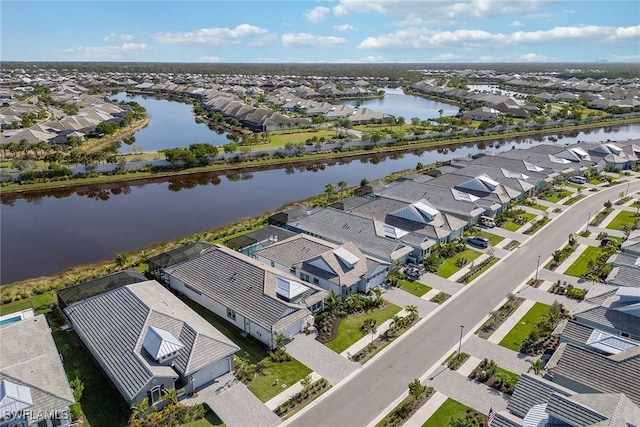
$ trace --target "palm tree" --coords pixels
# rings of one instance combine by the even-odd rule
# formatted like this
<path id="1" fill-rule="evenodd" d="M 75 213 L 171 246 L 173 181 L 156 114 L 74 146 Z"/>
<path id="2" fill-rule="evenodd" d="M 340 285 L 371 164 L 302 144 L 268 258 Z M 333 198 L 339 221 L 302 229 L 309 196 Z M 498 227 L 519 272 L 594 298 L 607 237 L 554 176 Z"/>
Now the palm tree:
<path id="1" fill-rule="evenodd" d="M 177 391 L 174 386 L 173 388 L 164 389 L 163 392 L 163 399 L 166 400 L 170 401 L 172 404 L 176 405 L 178 402 L 178 396 Z"/>
<path id="2" fill-rule="evenodd" d="M 509 382 L 509 375 L 504 372 L 500 371 L 499 371 L 495 374 L 495 378 L 498 382 L 498 386 L 502 386 L 504 384 Z"/>
<path id="3" fill-rule="evenodd" d="M 341 193 L 341 197 L 344 197 L 347 186 L 347 185 L 346 181 L 342 180 L 337 183 L 337 184 L 340 189 Z"/>
<path id="4" fill-rule="evenodd" d="M 383 301 L 383 296 L 382 298 L 383 292 L 379 287 L 378 287 L 371 289 L 371 293 L 374 297 L 377 304 L 381 305 Z"/>
<path id="5" fill-rule="evenodd" d="M 404 318 L 398 315 L 394 315 L 392 318 L 393 325 L 396 326 L 401 327 L 404 322 Z"/>
<path id="6" fill-rule="evenodd" d="M 529 372 L 533 371 L 535 375 L 540 375 L 542 371 L 544 371 L 543 363 L 542 359 L 533 360 L 531 359 L 526 359 L 526 360 L 530 365 L 529 369 L 526 371 Z"/>
<path id="7" fill-rule="evenodd" d="M 377 322 L 375 319 L 371 318 L 367 318 L 363 323 L 360 329 L 365 335 L 370 333 L 372 337 L 371 341 L 373 342 L 374 336 L 377 330 Z"/>
<path id="8" fill-rule="evenodd" d="M 285 344 L 287 339 L 285 335 L 281 333 L 279 333 L 274 337 L 272 338 L 272 342 L 275 348 L 279 349 L 283 348 Z"/>
<path id="9" fill-rule="evenodd" d="M 335 193 L 335 187 L 333 183 L 327 183 L 325 187 L 325 192 L 327 196 L 328 201 L 330 201 L 332 200 Z"/>
<path id="10" fill-rule="evenodd" d="M 405 311 L 406 311 L 408 315 L 407 317 L 415 318 L 418 314 L 418 308 L 414 305 L 408 305 L 405 307 Z"/>
<path id="11" fill-rule="evenodd" d="M 148 398 L 146 397 L 137 404 L 133 404 L 131 407 L 132 414 L 131 415 L 130 420 L 133 420 L 137 418 L 145 418 L 148 413 L 150 408 L 149 405 Z"/>
<path id="12" fill-rule="evenodd" d="M 338 295 L 335 291 L 331 290 L 327 298 L 326 299 L 326 307 L 329 312 L 333 311 L 337 308 L 340 303 L 340 299 Z"/>

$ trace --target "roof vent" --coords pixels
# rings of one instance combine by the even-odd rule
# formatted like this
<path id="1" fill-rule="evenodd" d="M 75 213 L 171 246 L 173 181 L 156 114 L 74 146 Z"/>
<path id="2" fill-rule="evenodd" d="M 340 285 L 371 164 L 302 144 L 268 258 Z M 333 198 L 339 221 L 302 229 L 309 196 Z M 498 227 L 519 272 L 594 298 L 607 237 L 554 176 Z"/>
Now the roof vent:
<path id="1" fill-rule="evenodd" d="M 151 326 L 149 326 L 148 331 L 143 342 L 143 348 L 158 362 L 163 362 L 177 355 L 177 352 L 185 346 L 169 332 L 165 330 Z"/>

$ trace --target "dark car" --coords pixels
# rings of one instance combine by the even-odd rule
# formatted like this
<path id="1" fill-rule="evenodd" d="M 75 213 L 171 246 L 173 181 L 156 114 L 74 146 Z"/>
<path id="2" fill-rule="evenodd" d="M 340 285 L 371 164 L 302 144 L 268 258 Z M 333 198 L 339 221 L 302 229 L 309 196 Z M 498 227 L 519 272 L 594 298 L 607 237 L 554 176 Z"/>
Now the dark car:
<path id="1" fill-rule="evenodd" d="M 475 237 L 468 237 L 467 242 L 470 244 L 483 248 L 487 248 L 489 245 L 489 240 L 486 238 L 478 236 L 473 236 Z"/>
<path id="2" fill-rule="evenodd" d="M 612 242 L 615 242 L 615 239 L 607 237 L 605 237 L 601 240 L 600 245 L 601 247 L 605 247 L 608 244 Z"/>

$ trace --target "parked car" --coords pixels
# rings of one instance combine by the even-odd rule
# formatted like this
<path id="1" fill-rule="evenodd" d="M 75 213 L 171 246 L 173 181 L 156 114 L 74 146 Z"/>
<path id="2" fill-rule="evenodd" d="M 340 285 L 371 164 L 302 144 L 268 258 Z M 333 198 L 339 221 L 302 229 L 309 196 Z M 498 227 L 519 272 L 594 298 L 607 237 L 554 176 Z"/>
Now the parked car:
<path id="1" fill-rule="evenodd" d="M 495 223 L 493 219 L 493 218 L 485 216 L 481 216 L 479 221 L 479 225 L 482 226 L 489 228 L 493 228 L 495 227 Z"/>
<path id="2" fill-rule="evenodd" d="M 613 242 L 615 242 L 615 239 L 608 237 L 603 237 L 605 238 L 601 239 L 600 245 L 601 247 L 605 247 L 608 243 Z"/>
<path id="3" fill-rule="evenodd" d="M 486 238 L 479 236 L 475 236 L 471 237 L 468 237 L 467 240 L 468 243 L 482 248 L 487 248 L 489 245 L 489 240 Z"/>
<path id="4" fill-rule="evenodd" d="M 583 176 L 572 176 L 567 180 L 573 183 L 580 184 L 585 184 L 586 182 L 586 178 Z"/>

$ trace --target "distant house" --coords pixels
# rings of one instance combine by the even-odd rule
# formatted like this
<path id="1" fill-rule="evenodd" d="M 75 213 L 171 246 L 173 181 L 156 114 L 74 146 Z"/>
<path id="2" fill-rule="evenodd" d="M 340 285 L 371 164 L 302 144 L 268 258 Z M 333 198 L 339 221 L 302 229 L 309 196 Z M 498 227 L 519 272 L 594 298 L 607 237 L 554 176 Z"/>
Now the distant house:
<path id="1" fill-rule="evenodd" d="M 128 405 L 136 404 L 147 397 L 150 405 L 162 404 L 164 389 L 175 388 L 180 394 L 195 391 L 234 369 L 234 354 L 240 348 L 160 284 L 154 281 L 145 281 L 116 288 L 68 305 L 64 310 L 76 332 Z"/>
<path id="2" fill-rule="evenodd" d="M 502 115 L 502 112 L 492 108 L 488 107 L 480 107 L 475 109 L 468 111 L 463 112 L 463 117 L 468 117 L 473 120 L 484 121 L 488 121 L 496 118 Z"/>
<path id="3" fill-rule="evenodd" d="M 35 426 L 40 427 L 67 426 L 72 424 L 68 408 L 75 402 L 63 365 L 44 314 L 3 326 L 0 330 L 0 425 L 15 427 Z"/>
<path id="4" fill-rule="evenodd" d="M 191 259 L 163 269 L 170 287 L 195 301 L 257 339 L 268 346 L 272 346 L 275 336 L 282 334 L 289 338 L 301 332 L 308 326 L 312 326 L 314 321 L 313 315 L 323 310 L 324 302 L 328 292 L 310 283 L 301 283 L 298 278 L 228 248 L 216 245 Z"/>
<path id="5" fill-rule="evenodd" d="M 336 245 L 308 235 L 300 234 L 257 251 L 255 255 L 257 259 L 278 269 L 285 272 L 291 272 L 306 282 L 312 283 L 326 290 L 334 292 L 343 297 L 356 292 L 365 292 L 384 283 L 388 272 L 390 268 L 390 264 L 364 255 L 352 242 L 341 245 Z"/>

